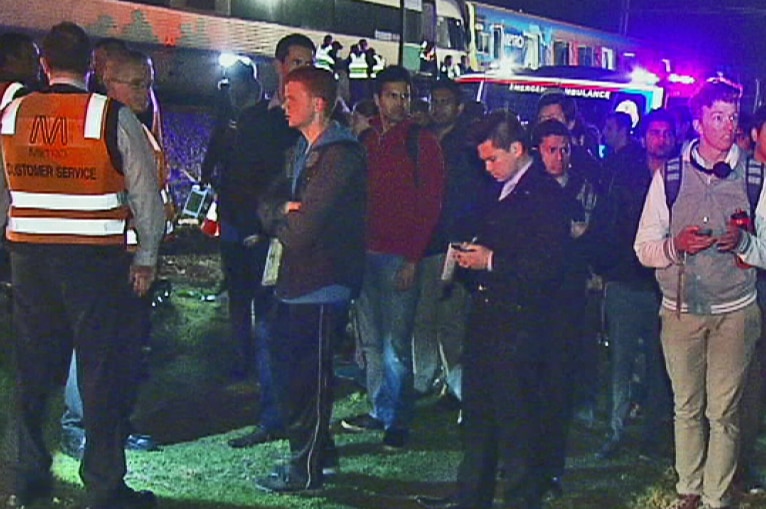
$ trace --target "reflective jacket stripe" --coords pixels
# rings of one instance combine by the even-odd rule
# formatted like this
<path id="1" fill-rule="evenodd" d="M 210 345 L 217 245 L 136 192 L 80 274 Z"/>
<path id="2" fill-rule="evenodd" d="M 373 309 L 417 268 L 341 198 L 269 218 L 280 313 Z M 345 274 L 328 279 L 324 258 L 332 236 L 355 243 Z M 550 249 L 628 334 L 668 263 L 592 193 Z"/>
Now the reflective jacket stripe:
<path id="1" fill-rule="evenodd" d="M 92 94 L 87 105 L 84 133 L 85 139 L 101 139 L 103 119 L 105 115 L 108 97 L 97 94 Z M 0 130 L 0 134 L 5 135 L 15 135 L 16 131 L 16 119 L 21 100 L 12 101 L 3 115 L 2 124 L 2 130 Z"/>
<path id="2" fill-rule="evenodd" d="M 92 94 L 88 102 L 85 121 L 84 134 L 84 139 L 101 139 L 103 130 L 102 125 L 106 110 L 108 99 L 107 97 L 99 94 Z"/>
<path id="3" fill-rule="evenodd" d="M 349 79 L 364 79 L 368 78 L 368 68 L 366 60 L 364 55 L 357 55 L 353 53 L 350 56 L 349 67 L 348 65 L 349 75 Z"/>
<path id="4" fill-rule="evenodd" d="M 16 132 L 16 121 L 19 108 L 21 103 L 20 98 L 11 102 L 3 112 L 2 121 L 2 126 L 0 129 L 0 134 L 5 135 L 14 135 Z"/>
<path id="5" fill-rule="evenodd" d="M 152 132 L 143 124 L 141 124 L 142 127 L 144 131 L 147 136 L 152 147 L 155 152 L 161 152 L 162 150 L 157 140 Z"/>
<path id="6" fill-rule="evenodd" d="M 118 219 L 77 219 L 22 217 L 9 217 L 8 229 L 16 234 L 70 235 L 97 237 L 104 236 L 125 235 L 126 221 Z"/>
<path id="7" fill-rule="evenodd" d="M 13 101 L 14 97 L 18 91 L 24 88 L 22 84 L 16 82 L 8 84 L 0 100 L 0 110 L 6 106 Z"/>
<path id="8" fill-rule="evenodd" d="M 78 195 L 43 193 L 38 193 L 19 191 L 11 191 L 12 202 L 14 207 L 25 208 L 32 208 L 52 210 L 64 210 L 97 211 L 114 209 L 123 206 L 125 203 L 124 193 L 116 193 L 101 195 Z"/>

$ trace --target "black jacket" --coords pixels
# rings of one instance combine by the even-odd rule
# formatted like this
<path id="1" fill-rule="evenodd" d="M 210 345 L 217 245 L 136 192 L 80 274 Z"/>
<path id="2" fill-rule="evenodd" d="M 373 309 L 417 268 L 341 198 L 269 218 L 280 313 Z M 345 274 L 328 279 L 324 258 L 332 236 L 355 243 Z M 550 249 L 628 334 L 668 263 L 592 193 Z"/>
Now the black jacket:
<path id="1" fill-rule="evenodd" d="M 299 135 L 296 130 L 289 128 L 281 108 L 268 108 L 268 101 L 262 101 L 241 111 L 229 122 L 222 122 L 213 131 L 201 169 L 203 181 L 211 182 L 218 194 L 218 209 L 221 220 L 229 223 L 239 230 L 241 237 L 260 232 L 258 217 L 258 206 L 260 198 L 270 187 L 273 181 L 284 172 L 286 150 L 295 143 Z"/>
<path id="2" fill-rule="evenodd" d="M 495 303 L 509 312 L 517 314 L 520 327 L 527 323 L 534 324 L 539 323 L 561 282 L 565 247 L 568 240 L 568 223 L 563 206 L 562 191 L 557 182 L 540 170 L 533 167 L 526 172 L 510 195 L 492 205 L 477 232 L 478 243 L 493 250 L 493 270 L 479 272 L 476 279 L 477 297 L 486 303 Z"/>

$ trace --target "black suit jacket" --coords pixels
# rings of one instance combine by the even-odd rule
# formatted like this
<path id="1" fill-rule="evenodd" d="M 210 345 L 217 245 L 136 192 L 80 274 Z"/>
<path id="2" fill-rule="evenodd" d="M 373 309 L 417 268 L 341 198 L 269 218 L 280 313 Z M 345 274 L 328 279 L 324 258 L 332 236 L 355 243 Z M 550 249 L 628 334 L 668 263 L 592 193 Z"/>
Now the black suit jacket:
<path id="1" fill-rule="evenodd" d="M 564 201 L 562 191 L 558 183 L 534 165 L 523 176 L 513 191 L 506 197 L 490 206 L 477 233 L 478 243 L 493 250 L 493 270 L 478 273 L 476 280 L 477 306 L 493 310 L 508 318 L 502 322 L 515 324 L 514 328 L 525 328 L 539 324 L 544 317 L 546 308 L 552 305 L 553 296 L 561 281 L 565 247 L 568 240 L 569 225 L 564 209 Z"/>

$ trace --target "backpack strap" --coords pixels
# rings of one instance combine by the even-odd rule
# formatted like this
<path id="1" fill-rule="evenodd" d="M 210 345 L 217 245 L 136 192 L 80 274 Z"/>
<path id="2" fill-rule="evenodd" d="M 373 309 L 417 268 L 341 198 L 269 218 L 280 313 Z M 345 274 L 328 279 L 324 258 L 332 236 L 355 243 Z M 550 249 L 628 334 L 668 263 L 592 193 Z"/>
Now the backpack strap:
<path id="1" fill-rule="evenodd" d="M 667 161 L 663 170 L 663 179 L 665 187 L 665 197 L 668 210 L 670 215 L 672 216 L 672 208 L 679 194 L 681 185 L 682 167 L 682 162 L 680 156 Z"/>
<path id="2" fill-rule="evenodd" d="M 755 218 L 755 211 L 759 201 L 764 182 L 764 173 L 766 170 L 766 166 L 752 157 L 747 157 L 745 177 L 746 188 L 748 200 L 750 207 L 750 217 Z"/>

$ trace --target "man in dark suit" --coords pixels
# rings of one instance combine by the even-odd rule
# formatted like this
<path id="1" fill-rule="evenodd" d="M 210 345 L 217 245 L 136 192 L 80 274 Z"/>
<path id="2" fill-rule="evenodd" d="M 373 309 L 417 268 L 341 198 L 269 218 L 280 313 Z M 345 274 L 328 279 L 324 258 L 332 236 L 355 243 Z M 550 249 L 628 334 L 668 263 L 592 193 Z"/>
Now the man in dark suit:
<path id="1" fill-rule="evenodd" d="M 505 503 L 514 508 L 535 509 L 540 507 L 546 480 L 530 461 L 531 444 L 538 439 L 540 412 L 540 366 L 544 363 L 551 334 L 544 325 L 549 314 L 545 312 L 559 284 L 568 232 L 560 186 L 550 177 L 535 167 L 527 149 L 526 133 L 515 115 L 508 112 L 495 112 L 477 127 L 478 156 L 484 161 L 487 172 L 503 186 L 492 200 L 474 241 L 456 246 L 456 261 L 462 268 L 474 271 L 477 285 L 464 351 L 463 400 L 464 456 L 459 469 L 457 495 L 446 499 L 417 498 L 427 508 L 487 509 L 493 506 L 498 461 L 502 462 L 506 472 Z"/>

